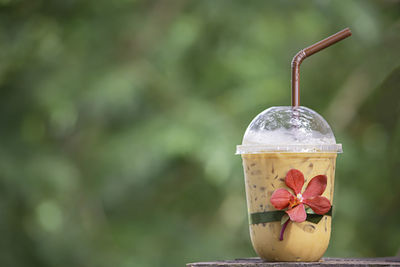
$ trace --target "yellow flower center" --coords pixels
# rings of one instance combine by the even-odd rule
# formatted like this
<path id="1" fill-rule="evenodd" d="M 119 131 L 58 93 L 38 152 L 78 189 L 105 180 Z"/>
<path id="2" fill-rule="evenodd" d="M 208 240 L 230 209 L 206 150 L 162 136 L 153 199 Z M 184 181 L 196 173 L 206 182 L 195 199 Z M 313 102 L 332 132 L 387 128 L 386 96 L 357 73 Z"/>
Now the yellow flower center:
<path id="1" fill-rule="evenodd" d="M 303 198 L 302 194 L 298 193 L 300 194 L 296 194 L 298 195 L 292 197 L 292 198 L 289 202 L 289 208 L 292 208 L 302 203 L 303 202 Z"/>

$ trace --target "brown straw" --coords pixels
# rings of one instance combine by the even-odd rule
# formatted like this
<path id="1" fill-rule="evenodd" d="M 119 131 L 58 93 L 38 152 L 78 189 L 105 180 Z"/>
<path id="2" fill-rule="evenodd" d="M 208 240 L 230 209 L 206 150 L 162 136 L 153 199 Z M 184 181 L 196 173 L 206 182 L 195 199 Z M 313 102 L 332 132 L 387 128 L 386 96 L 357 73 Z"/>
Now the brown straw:
<path id="1" fill-rule="evenodd" d="M 294 57 L 291 63 L 292 71 L 292 106 L 295 107 L 300 106 L 299 82 L 299 69 L 300 65 L 305 58 L 310 56 L 319 51 L 336 43 L 352 35 L 352 34 L 349 28 L 347 28 L 335 34 L 304 49 L 298 52 Z"/>

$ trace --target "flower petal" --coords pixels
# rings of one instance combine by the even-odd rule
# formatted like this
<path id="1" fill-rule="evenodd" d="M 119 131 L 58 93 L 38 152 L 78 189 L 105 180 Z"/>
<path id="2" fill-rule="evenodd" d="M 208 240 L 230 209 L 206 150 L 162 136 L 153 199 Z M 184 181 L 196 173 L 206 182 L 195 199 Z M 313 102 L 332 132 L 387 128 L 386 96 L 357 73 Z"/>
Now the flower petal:
<path id="1" fill-rule="evenodd" d="M 321 195 L 325 190 L 327 183 L 327 176 L 325 175 L 318 175 L 311 179 L 311 180 L 308 184 L 303 194 L 303 198 L 305 199 L 310 198 Z"/>
<path id="2" fill-rule="evenodd" d="M 290 170 L 289 170 L 286 176 L 285 181 L 286 185 L 294 191 L 295 195 L 299 194 L 304 184 L 304 176 L 301 171 L 300 171 L 296 169 L 292 169 Z"/>
<path id="3" fill-rule="evenodd" d="M 302 222 L 306 220 L 306 214 L 305 209 L 303 204 L 300 204 L 295 207 L 286 211 L 290 218 L 290 220 L 297 222 Z"/>
<path id="4" fill-rule="evenodd" d="M 283 188 L 275 190 L 270 199 L 271 204 L 277 209 L 281 210 L 282 209 L 286 208 L 289 204 L 290 199 L 293 197 L 291 193 L 285 189 L 281 189 Z"/>
<path id="5" fill-rule="evenodd" d="M 331 208 L 331 204 L 329 200 L 325 197 L 321 196 L 315 196 L 315 197 L 303 200 L 303 203 L 307 205 L 317 214 L 323 215 L 324 214 L 328 212 Z"/>

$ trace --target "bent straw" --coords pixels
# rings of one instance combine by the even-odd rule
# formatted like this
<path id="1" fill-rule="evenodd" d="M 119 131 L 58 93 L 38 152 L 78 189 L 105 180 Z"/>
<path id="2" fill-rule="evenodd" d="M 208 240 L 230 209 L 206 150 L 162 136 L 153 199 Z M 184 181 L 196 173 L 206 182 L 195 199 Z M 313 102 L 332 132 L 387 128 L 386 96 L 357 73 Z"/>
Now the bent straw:
<path id="1" fill-rule="evenodd" d="M 332 45 L 352 35 L 352 34 L 349 28 L 345 28 L 345 29 L 329 37 L 314 44 L 298 52 L 294 57 L 291 63 L 292 71 L 292 107 L 296 107 L 300 106 L 299 79 L 299 69 L 300 65 L 305 58 L 310 56 L 318 52 L 323 49 Z"/>

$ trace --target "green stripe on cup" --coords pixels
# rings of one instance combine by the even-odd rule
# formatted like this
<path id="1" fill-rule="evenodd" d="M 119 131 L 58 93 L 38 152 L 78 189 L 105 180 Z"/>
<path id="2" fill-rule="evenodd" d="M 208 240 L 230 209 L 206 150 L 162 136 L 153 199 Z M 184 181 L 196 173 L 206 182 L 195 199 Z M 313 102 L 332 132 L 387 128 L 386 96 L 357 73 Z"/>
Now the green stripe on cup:
<path id="1" fill-rule="evenodd" d="M 282 216 L 286 214 L 286 212 L 282 210 L 278 210 L 274 211 L 271 211 L 252 213 L 249 218 L 250 224 L 268 223 L 269 222 L 281 221 Z M 319 222 L 325 215 L 330 216 L 332 215 L 332 206 L 331 208 L 326 214 L 322 215 L 316 214 L 311 210 L 312 211 L 307 211 L 307 216 L 306 220 L 313 223 L 318 224 Z"/>

